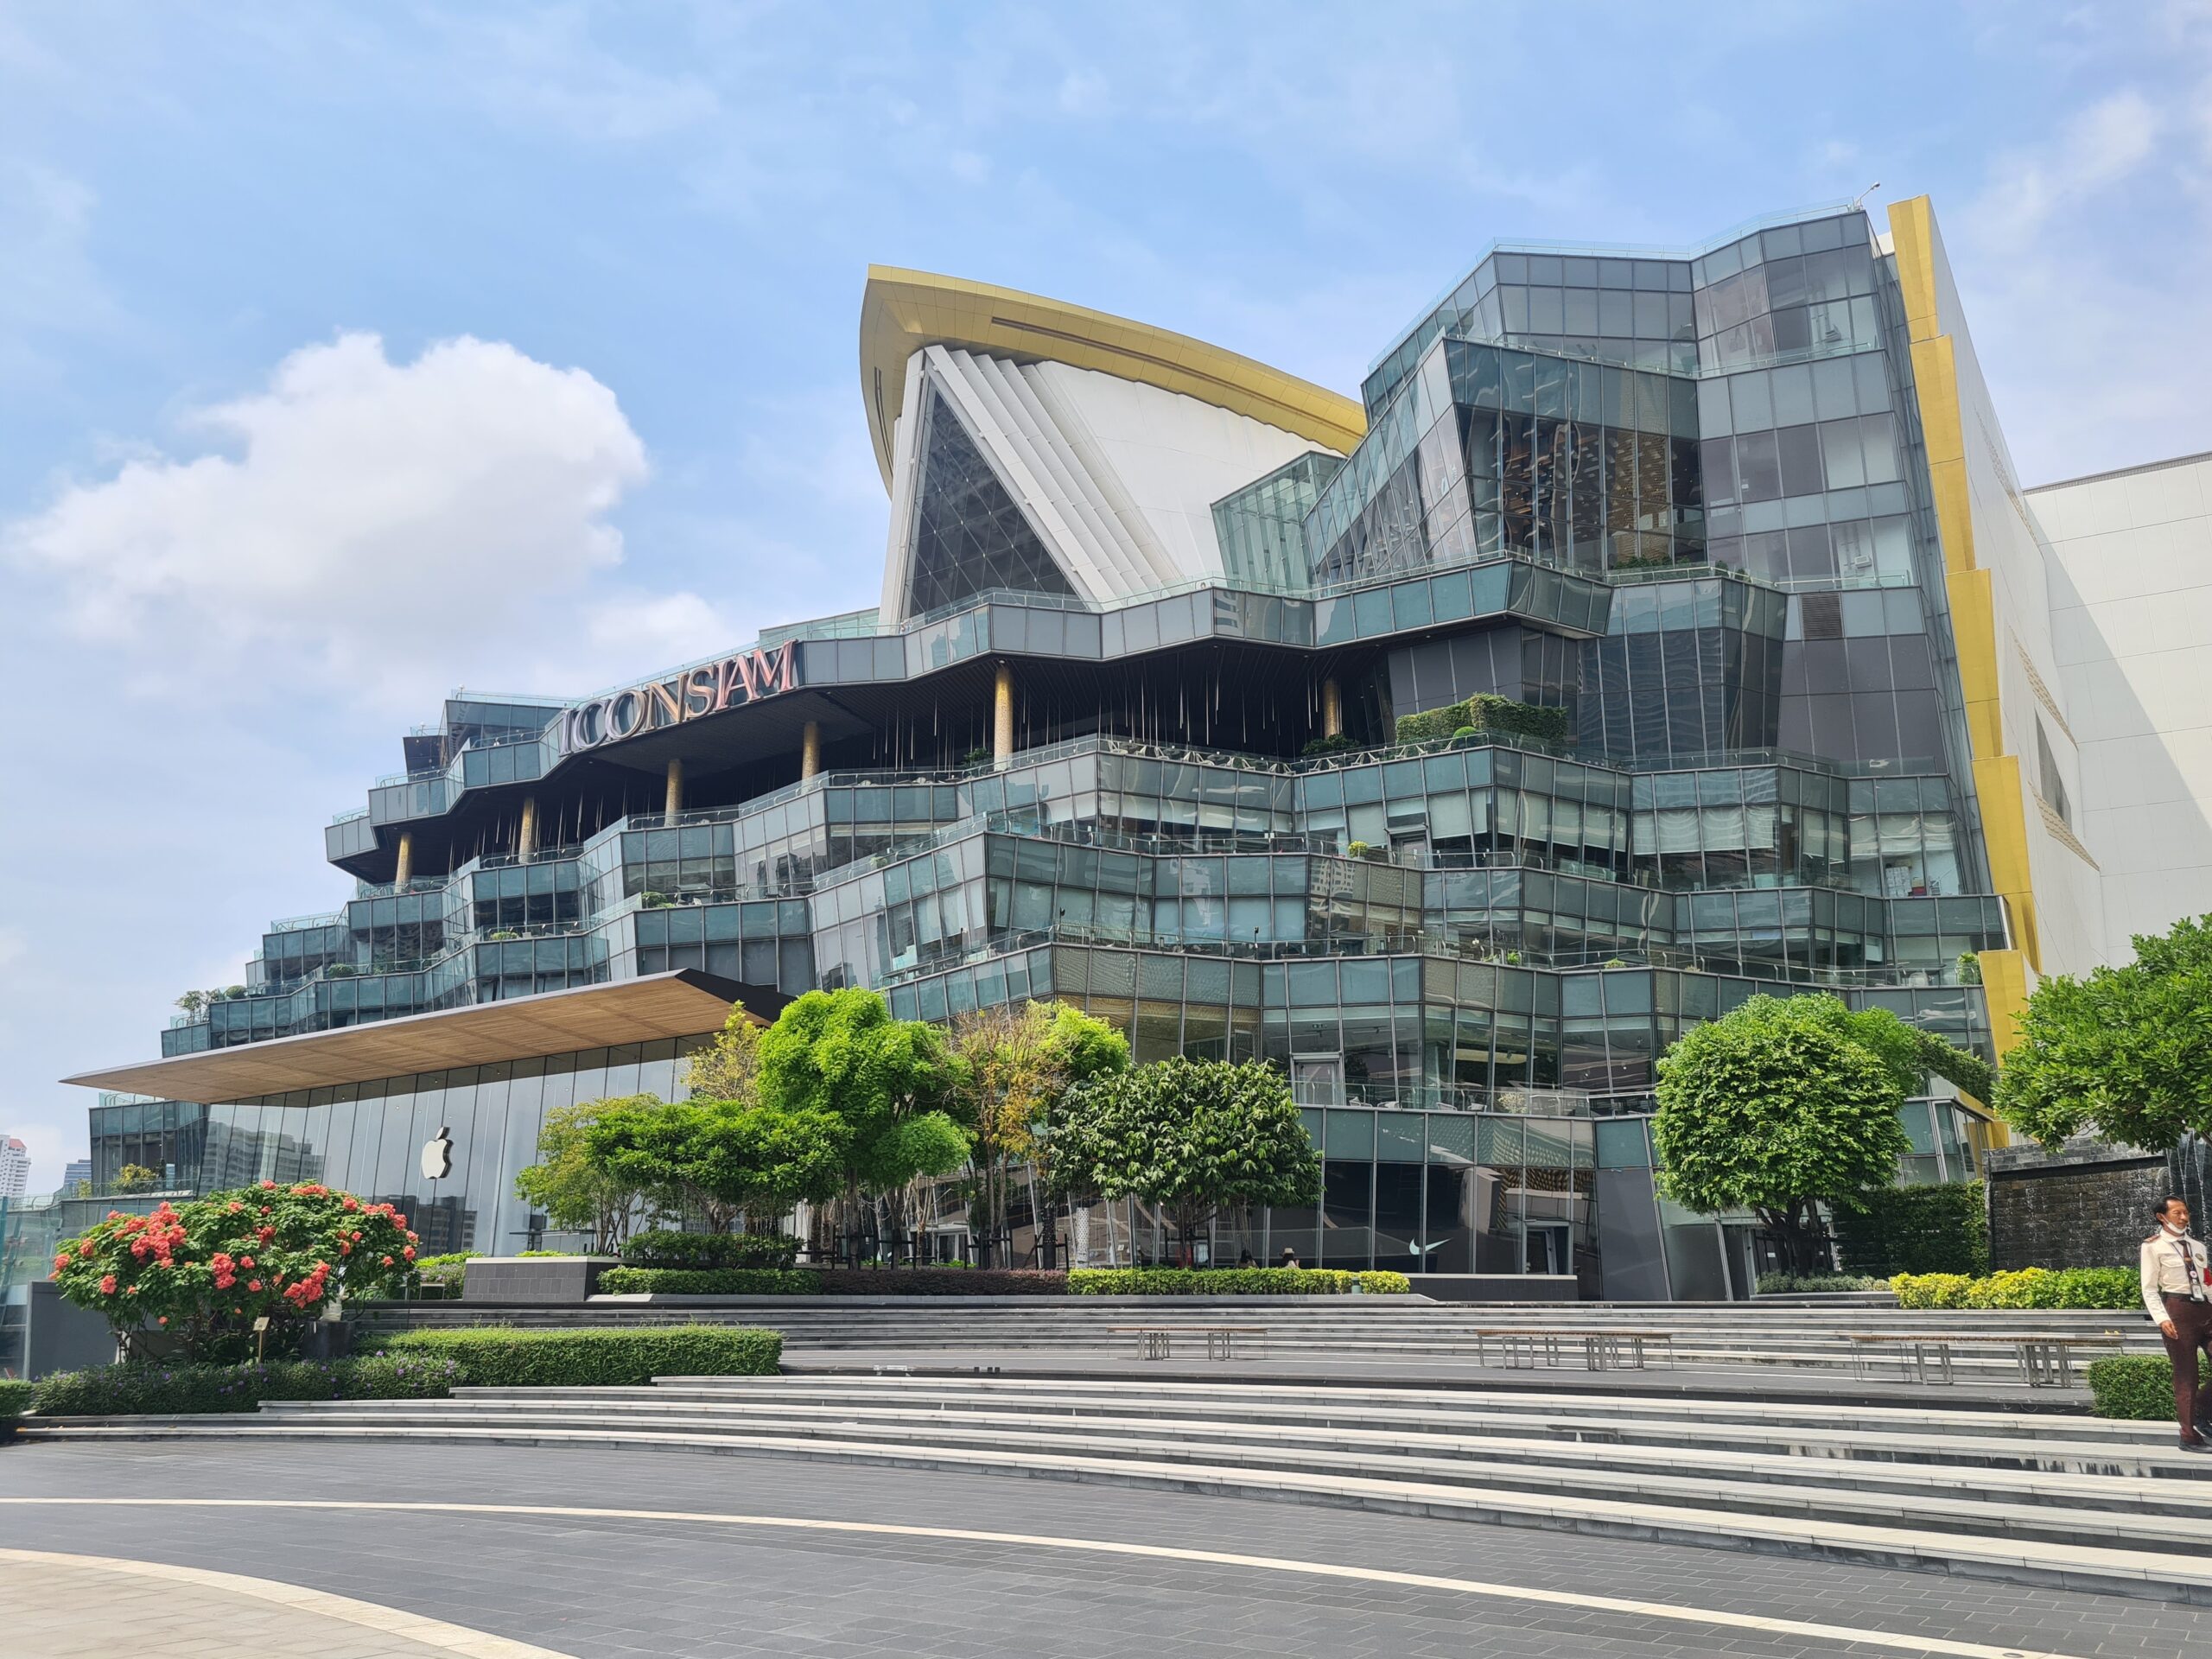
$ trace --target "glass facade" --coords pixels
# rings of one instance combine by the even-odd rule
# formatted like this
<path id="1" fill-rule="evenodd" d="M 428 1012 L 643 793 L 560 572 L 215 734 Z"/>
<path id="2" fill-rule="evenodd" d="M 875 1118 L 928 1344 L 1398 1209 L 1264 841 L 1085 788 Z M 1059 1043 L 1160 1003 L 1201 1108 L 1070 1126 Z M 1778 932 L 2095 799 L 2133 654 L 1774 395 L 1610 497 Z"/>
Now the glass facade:
<path id="1" fill-rule="evenodd" d="M 164 1035 L 170 1054 L 687 967 L 792 995 L 816 985 L 880 987 L 900 1015 L 936 1020 L 1015 998 L 1063 996 L 1128 1029 L 1141 1062 L 1180 1053 L 1268 1061 L 1310 1109 L 1331 1173 L 1319 1211 L 1245 1219 L 1211 1248 L 1257 1257 L 1586 1271 L 1627 1295 L 1729 1286 L 1713 1224 L 1655 1200 L 1643 1135 L 1656 1058 L 1683 1029 L 1764 990 L 1829 989 L 1990 1054 L 1986 1004 L 1961 957 L 2009 944 L 2005 904 L 1991 893 L 1896 275 L 1862 213 L 1837 210 L 1763 226 L 1675 257 L 1500 247 L 1381 359 L 1364 386 L 1369 434 L 1346 457 L 1316 450 L 1253 478 L 1211 505 L 1216 575 L 1109 604 L 1079 600 L 970 425 L 931 382 L 911 434 L 910 621 L 858 611 L 789 630 L 796 683 L 779 695 L 652 732 L 650 756 L 562 753 L 556 705 L 461 698 L 325 839 L 359 887 L 337 912 L 273 924 L 240 988 Z M 527 1069 L 321 1100 L 120 1106 L 99 1140 L 114 1158 L 219 1177 L 284 1165 L 453 1213 L 441 1236 L 510 1247 L 533 1231 L 501 1188 L 554 1074 Z M 1565 742 L 1476 734 L 1398 744 L 1395 721 L 1482 694 L 1564 711 Z M 467 1194 L 414 1192 L 399 1148 L 438 1115 L 499 1166 L 455 1160 Z M 1921 1104 L 1910 1176 L 1971 1166 L 1962 1109 Z M 564 1070 L 565 1102 L 588 1071 L 673 1065 L 674 1052 Z M 1150 1224 L 1127 1212 L 1094 1218 L 1126 1254 Z M 1014 688 L 1012 748 L 995 747 L 995 678 Z M 685 810 L 664 813 L 667 760 L 682 760 Z"/>
<path id="2" fill-rule="evenodd" d="M 941 393 L 931 390 L 927 404 L 923 483 L 918 493 L 907 609 L 918 615 L 993 589 L 1071 595 L 1072 588 L 1016 504 Z"/>

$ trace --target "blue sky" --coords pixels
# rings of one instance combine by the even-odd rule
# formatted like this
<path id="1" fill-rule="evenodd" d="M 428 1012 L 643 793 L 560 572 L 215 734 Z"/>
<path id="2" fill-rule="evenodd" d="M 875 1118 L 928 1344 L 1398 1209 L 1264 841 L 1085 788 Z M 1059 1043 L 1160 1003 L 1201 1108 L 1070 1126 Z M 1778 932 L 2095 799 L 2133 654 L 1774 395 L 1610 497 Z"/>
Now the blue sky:
<path id="1" fill-rule="evenodd" d="M 334 909 L 349 884 L 320 862 L 320 825 L 401 763 L 397 738 L 452 687 L 582 691 L 750 638 L 759 625 L 874 601 L 886 515 L 856 395 L 857 299 L 870 260 L 946 271 L 1042 292 L 1198 335 L 1346 391 L 1397 330 L 1497 237 L 1684 245 L 1764 213 L 1855 195 L 1932 194 L 2020 474 L 2030 483 L 2212 448 L 2212 4 L 1606 6 L 1030 5 L 0 3 L 0 1129 L 26 1135 L 43 1186 L 84 1147 L 86 1096 L 53 1080 L 90 1065 L 148 1056 L 178 993 L 237 980 L 267 918 Z"/>

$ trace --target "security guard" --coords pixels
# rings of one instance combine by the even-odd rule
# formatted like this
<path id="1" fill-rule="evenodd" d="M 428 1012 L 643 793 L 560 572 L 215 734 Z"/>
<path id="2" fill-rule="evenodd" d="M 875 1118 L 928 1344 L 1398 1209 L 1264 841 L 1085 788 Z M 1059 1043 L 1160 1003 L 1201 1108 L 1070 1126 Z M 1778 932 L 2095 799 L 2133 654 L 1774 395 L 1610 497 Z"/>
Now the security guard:
<path id="1" fill-rule="evenodd" d="M 2199 1351 L 2212 1344 L 2212 1253 L 2189 1232 L 2190 1216 L 2186 1204 L 2177 1196 L 2163 1198 L 2153 1209 L 2159 1227 L 2140 1246 L 2140 1282 L 2145 1309 L 2160 1331 L 2171 1361 L 2181 1450 L 2212 1452 L 2212 1385 L 2200 1390 Z"/>

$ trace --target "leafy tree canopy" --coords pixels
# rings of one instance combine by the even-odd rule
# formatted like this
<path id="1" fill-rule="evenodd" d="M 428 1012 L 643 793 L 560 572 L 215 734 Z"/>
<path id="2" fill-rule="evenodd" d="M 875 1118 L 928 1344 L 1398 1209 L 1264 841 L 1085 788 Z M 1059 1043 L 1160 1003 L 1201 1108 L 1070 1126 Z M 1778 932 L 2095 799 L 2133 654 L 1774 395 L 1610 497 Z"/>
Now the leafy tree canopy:
<path id="1" fill-rule="evenodd" d="M 785 1109 L 828 1113 L 843 1121 L 851 1132 L 842 1158 L 848 1187 L 887 1192 L 921 1175 L 948 1173 L 965 1161 L 969 1137 L 945 1110 L 954 1074 L 943 1032 L 927 1022 L 895 1020 L 882 996 L 871 990 L 810 991 L 791 1002 L 759 1041 L 759 1090 L 762 1103 Z"/>
<path id="2" fill-rule="evenodd" d="M 604 1108 L 648 1096 L 632 1096 L 612 1102 L 588 1101 L 546 1112 L 538 1139 L 537 1161 L 517 1172 L 516 1193 L 544 1214 L 556 1230 L 591 1233 L 595 1253 L 610 1255 L 620 1249 L 639 1212 L 660 1184 L 640 1183 L 613 1173 L 593 1159 L 587 1135 Z"/>
<path id="3" fill-rule="evenodd" d="M 1281 1077 L 1262 1064 L 1171 1058 L 1157 1064 L 1101 1076 L 1068 1094 L 1057 1136 L 1053 1185 L 1064 1192 L 1093 1193 L 1109 1200 L 1132 1197 L 1159 1206 L 1186 1242 L 1225 1207 L 1244 1205 L 1298 1205 L 1319 1202 L 1320 1160 Z"/>
<path id="4" fill-rule="evenodd" d="M 1886 1007 L 1853 1009 L 1834 996 L 1821 995 L 1790 998 L 1798 1016 L 1815 1020 L 1877 1056 L 1907 1096 L 1923 1093 L 1929 1075 L 1943 1077 L 1965 1093 L 1987 1103 L 1994 1092 L 1994 1074 L 1988 1064 L 1973 1052 L 1957 1047 L 1939 1036 L 1910 1025 Z"/>
<path id="5" fill-rule="evenodd" d="M 778 1217 L 801 1200 L 819 1201 L 838 1190 L 850 1128 L 830 1113 L 695 1099 L 674 1103 L 642 1095 L 605 1103 L 584 1136 L 591 1164 L 612 1177 L 642 1190 L 658 1191 L 700 1213 L 711 1233 L 726 1233 L 742 1211 L 757 1220 Z"/>
<path id="6" fill-rule="evenodd" d="M 709 1046 L 690 1057 L 683 1077 L 690 1095 L 694 1097 L 751 1104 L 758 1103 L 760 1028 L 746 1013 L 741 1003 L 734 1004 L 723 1027 Z"/>
<path id="7" fill-rule="evenodd" d="M 1660 1061 L 1654 1137 L 1666 1194 L 1692 1210 L 1709 1213 L 1739 1206 L 1753 1210 L 1785 1241 L 1800 1271 L 1809 1262 L 1816 1202 L 1842 1202 L 1870 1188 L 1891 1185 L 1910 1144 L 1897 1115 L 1908 1090 L 1902 1047 L 1885 1027 L 1872 1027 L 1879 1048 L 1857 1039 L 1850 1014 L 1834 997 L 1759 997 L 1685 1033 Z"/>
<path id="8" fill-rule="evenodd" d="M 2010 1122 L 2047 1146 L 2088 1128 L 2112 1141 L 2156 1149 L 2170 1147 L 2189 1132 L 2212 1133 L 2212 915 L 2178 921 L 2166 934 L 2134 938 L 2135 960 L 2123 965 L 2099 967 L 2082 978 L 2057 975 L 2039 983 L 2019 1020 L 2020 1044 L 2006 1055 L 1995 1103 Z"/>

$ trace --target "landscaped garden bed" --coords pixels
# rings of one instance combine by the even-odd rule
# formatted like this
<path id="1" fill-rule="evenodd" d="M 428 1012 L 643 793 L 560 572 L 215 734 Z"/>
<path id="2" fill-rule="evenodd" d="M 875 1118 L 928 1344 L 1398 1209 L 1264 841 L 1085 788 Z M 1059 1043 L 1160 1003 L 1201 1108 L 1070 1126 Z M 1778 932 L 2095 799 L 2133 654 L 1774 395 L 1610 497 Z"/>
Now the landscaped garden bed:
<path id="1" fill-rule="evenodd" d="M 41 1416 L 197 1414 L 251 1411 L 264 1401 L 443 1398 L 458 1387 L 638 1386 L 659 1376 L 775 1375 L 783 1338 L 776 1332 L 688 1324 L 636 1330 L 476 1328 L 401 1332 L 385 1339 L 379 1353 L 328 1362 L 292 1361 L 237 1363 L 120 1364 L 59 1374 L 20 1388 Z M 8 1384 L 0 1384 L 0 1414 L 6 1410 Z"/>

